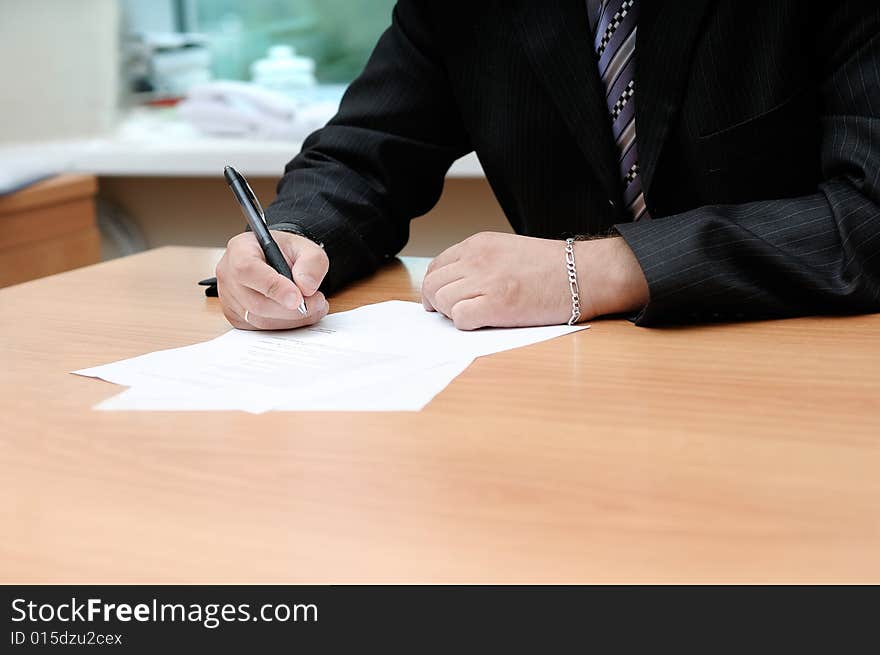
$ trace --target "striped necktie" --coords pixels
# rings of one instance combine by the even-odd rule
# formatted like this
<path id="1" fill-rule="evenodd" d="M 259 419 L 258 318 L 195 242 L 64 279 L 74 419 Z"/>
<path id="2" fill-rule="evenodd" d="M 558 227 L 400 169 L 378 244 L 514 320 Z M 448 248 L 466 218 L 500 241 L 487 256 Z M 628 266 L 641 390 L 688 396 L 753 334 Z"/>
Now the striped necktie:
<path id="1" fill-rule="evenodd" d="M 601 5 L 595 33 L 595 48 L 598 58 L 599 72 L 606 91 L 606 100 L 612 123 L 613 135 L 620 153 L 620 170 L 624 187 L 624 204 L 634 220 L 650 218 L 646 208 L 639 169 L 636 135 L 634 94 L 635 90 L 635 52 L 639 3 L 635 0 L 604 0 Z"/>

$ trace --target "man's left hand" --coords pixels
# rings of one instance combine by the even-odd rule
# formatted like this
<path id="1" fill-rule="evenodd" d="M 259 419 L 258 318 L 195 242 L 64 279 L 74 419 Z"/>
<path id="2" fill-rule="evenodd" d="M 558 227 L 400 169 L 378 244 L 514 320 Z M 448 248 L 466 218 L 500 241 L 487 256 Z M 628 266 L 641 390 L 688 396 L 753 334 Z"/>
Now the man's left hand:
<path id="1" fill-rule="evenodd" d="M 514 327 L 565 324 L 571 315 L 571 296 L 566 267 L 563 241 L 487 232 L 477 234 L 449 248 L 431 262 L 422 285 L 422 302 L 427 310 L 440 312 L 450 318 L 459 329 L 470 330 L 482 327 Z M 644 276 L 635 257 L 621 237 L 575 242 L 582 319 L 588 320 L 598 315 L 636 310 L 647 302 L 648 291 Z"/>

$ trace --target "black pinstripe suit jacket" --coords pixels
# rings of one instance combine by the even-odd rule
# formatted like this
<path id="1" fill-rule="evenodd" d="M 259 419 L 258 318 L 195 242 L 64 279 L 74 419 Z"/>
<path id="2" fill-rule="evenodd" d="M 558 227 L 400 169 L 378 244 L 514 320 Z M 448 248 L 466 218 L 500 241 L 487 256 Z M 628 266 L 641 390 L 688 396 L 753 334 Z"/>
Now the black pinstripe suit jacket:
<path id="1" fill-rule="evenodd" d="M 603 92 L 596 69 L 584 0 L 516 1 L 399 0 L 390 29 L 383 35 L 363 73 L 350 87 L 334 120 L 306 140 L 302 152 L 288 165 L 267 217 L 280 229 L 301 230 L 326 246 L 332 265 L 323 288 L 328 292 L 373 270 L 407 243 L 409 220 L 428 211 L 440 196 L 445 173 L 453 160 L 474 149 L 503 209 L 517 233 L 549 238 L 606 233 L 615 226 L 637 256 L 649 283 L 650 302 L 638 319 L 639 324 L 806 314 L 880 311 L 880 11 L 876 0 L 840 0 L 836 2 L 712 0 L 643 0 L 636 53 L 637 127 L 644 190 L 653 220 L 631 223 L 621 212 L 621 187 Z"/>

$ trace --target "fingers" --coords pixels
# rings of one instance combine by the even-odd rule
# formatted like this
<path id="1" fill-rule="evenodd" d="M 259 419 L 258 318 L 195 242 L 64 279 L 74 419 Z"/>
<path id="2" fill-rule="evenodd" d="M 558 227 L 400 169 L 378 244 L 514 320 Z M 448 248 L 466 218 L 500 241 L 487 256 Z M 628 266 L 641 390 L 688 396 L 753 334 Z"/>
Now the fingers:
<path id="1" fill-rule="evenodd" d="M 422 288 L 422 298 L 424 304 L 452 319 L 458 329 L 471 330 L 488 325 L 485 321 L 487 300 L 475 284 L 474 278 L 465 276 L 465 272 L 459 262 L 454 262 L 446 266 L 436 269 L 425 277 Z"/>
<path id="2" fill-rule="evenodd" d="M 306 238 L 275 231 L 274 234 L 284 255 L 292 264 L 291 269 L 294 281 L 305 297 L 315 294 L 329 269 L 329 260 L 325 251 L 319 246 Z"/>
<path id="3" fill-rule="evenodd" d="M 217 268 L 218 283 L 224 278 L 227 288 L 243 285 L 273 299 L 280 304 L 290 309 L 296 309 L 302 300 L 302 294 L 293 282 L 278 273 L 266 263 L 263 252 L 252 233 L 243 233 L 230 240 L 225 254 Z"/>
<path id="4" fill-rule="evenodd" d="M 448 248 L 432 260 L 426 271 L 426 277 L 435 271 L 450 264 L 459 260 L 463 241 Z"/>
<path id="5" fill-rule="evenodd" d="M 329 304 L 319 291 L 310 299 L 307 315 L 303 317 L 296 311 L 296 318 L 274 318 L 262 316 L 248 310 L 247 319 L 247 326 L 243 329 L 276 330 L 285 330 L 310 325 L 316 323 L 326 316 L 329 310 Z"/>
<path id="6" fill-rule="evenodd" d="M 460 301 L 476 297 L 482 294 L 473 285 L 474 283 L 472 279 L 462 279 L 451 282 L 439 289 L 434 296 L 432 303 L 435 309 L 446 316 L 452 319 L 452 309 Z"/>
<path id="7" fill-rule="evenodd" d="M 422 283 L 421 292 L 422 303 L 426 310 L 431 311 L 440 310 L 435 301 L 436 293 L 442 288 L 451 283 L 461 279 L 465 276 L 464 272 L 458 262 L 454 262 L 427 273 Z"/>
<path id="8" fill-rule="evenodd" d="M 243 318 L 245 312 L 241 306 L 227 295 L 222 304 L 223 313 L 228 322 L 235 328 L 240 329 L 253 329 Z"/>
<path id="9" fill-rule="evenodd" d="M 325 302 L 319 311 L 310 310 L 307 316 L 297 321 L 293 322 L 274 319 L 269 319 L 248 314 L 248 322 L 240 325 L 233 325 L 239 329 L 248 330 L 288 330 L 307 326 L 318 322 L 329 312 L 329 305 Z"/>
<path id="10" fill-rule="evenodd" d="M 291 281 L 271 268 L 264 260 L 253 258 L 243 262 L 234 268 L 239 284 L 253 290 L 274 301 L 287 309 L 294 310 L 298 308 L 303 299 L 300 289 Z"/>
<path id="11" fill-rule="evenodd" d="M 250 315 L 254 315 L 274 319 L 284 320 L 293 322 L 305 318 L 298 309 L 290 309 L 261 294 L 247 287 L 240 287 L 231 291 L 238 304 L 249 311 Z M 317 292 L 308 298 L 307 307 L 309 314 L 313 309 L 318 310 L 326 301 L 322 292 Z"/>
<path id="12" fill-rule="evenodd" d="M 461 300 L 454 304 L 450 311 L 449 317 L 451 318 L 456 328 L 460 330 L 469 331 L 489 326 L 488 318 L 489 314 L 487 310 L 489 301 L 487 297 L 482 295 L 475 297 Z"/>
<path id="13" fill-rule="evenodd" d="M 468 275 L 464 267 L 463 253 L 468 246 L 468 239 L 450 247 L 435 258 L 428 267 L 422 286 L 422 303 L 427 311 L 439 311 L 451 319 L 458 329 L 471 330 L 487 325 L 484 318 L 487 301 L 478 288 L 474 287 L 473 277 Z"/>
<path id="14" fill-rule="evenodd" d="M 329 304 L 321 292 L 317 292 L 309 299 L 308 313 L 303 317 L 298 311 L 292 312 L 285 316 L 268 316 L 261 314 L 259 310 L 252 310 L 239 302 L 237 298 L 231 298 L 224 308 L 224 314 L 233 326 L 239 329 L 252 330 L 286 330 L 311 325 L 321 320 L 329 312 Z M 268 307 L 273 310 L 272 306 L 279 307 L 276 303 L 263 298 L 264 302 L 269 303 Z M 254 293 L 255 300 L 259 300 L 259 294 Z"/>

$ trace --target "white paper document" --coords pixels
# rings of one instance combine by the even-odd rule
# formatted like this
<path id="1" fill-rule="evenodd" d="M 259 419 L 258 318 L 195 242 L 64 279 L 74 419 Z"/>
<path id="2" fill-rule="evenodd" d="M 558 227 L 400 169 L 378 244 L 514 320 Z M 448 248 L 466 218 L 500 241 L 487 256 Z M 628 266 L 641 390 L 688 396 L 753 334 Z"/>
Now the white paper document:
<path id="1" fill-rule="evenodd" d="M 389 301 L 327 316 L 316 326 L 281 332 L 232 331 L 207 342 L 149 354 L 75 372 L 79 375 L 99 378 L 131 388 L 97 405 L 101 410 L 208 411 L 213 410 L 239 410 L 257 413 L 271 410 L 326 411 L 419 411 L 471 363 L 474 358 L 543 341 L 589 326 L 566 326 L 460 331 L 442 314 L 425 312 L 418 302 Z"/>

